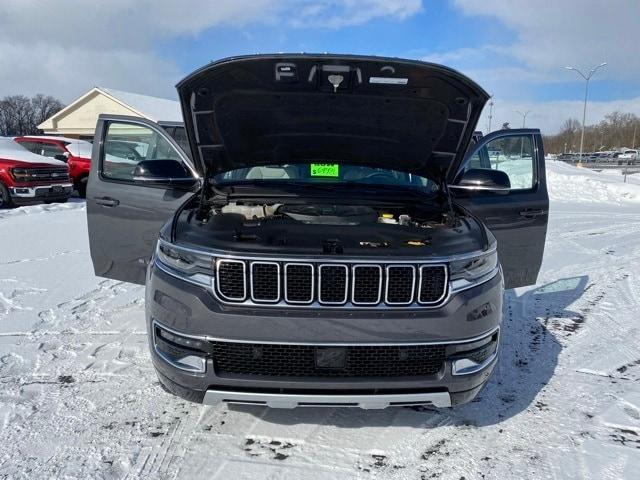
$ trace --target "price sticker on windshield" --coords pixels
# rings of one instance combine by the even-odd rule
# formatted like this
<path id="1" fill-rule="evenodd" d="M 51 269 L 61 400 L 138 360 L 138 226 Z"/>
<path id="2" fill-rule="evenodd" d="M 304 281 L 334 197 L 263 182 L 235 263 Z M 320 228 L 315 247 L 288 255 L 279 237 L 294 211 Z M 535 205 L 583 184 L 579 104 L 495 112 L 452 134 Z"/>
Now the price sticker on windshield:
<path id="1" fill-rule="evenodd" d="M 310 175 L 313 177 L 331 177 L 335 178 L 339 177 L 339 164 L 310 164 Z"/>

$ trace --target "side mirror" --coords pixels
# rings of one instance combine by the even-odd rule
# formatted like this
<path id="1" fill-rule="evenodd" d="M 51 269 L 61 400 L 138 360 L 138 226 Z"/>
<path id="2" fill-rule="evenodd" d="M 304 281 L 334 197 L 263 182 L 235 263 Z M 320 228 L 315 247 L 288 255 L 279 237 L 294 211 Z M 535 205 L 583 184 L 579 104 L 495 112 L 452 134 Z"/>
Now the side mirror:
<path id="1" fill-rule="evenodd" d="M 69 157 L 65 154 L 57 154 L 53 156 L 57 160 L 67 162 L 68 158 Z"/>
<path id="2" fill-rule="evenodd" d="M 504 171 L 489 169 L 468 169 L 462 176 L 456 185 L 450 185 L 449 187 L 456 190 L 477 191 L 488 191 L 501 194 L 508 194 L 511 188 L 509 177 Z"/>
<path id="3" fill-rule="evenodd" d="M 143 182 L 165 185 L 192 185 L 196 181 L 185 167 L 182 162 L 178 160 L 167 159 L 165 160 L 148 160 L 140 161 L 136 166 L 133 173 L 133 180 Z"/>

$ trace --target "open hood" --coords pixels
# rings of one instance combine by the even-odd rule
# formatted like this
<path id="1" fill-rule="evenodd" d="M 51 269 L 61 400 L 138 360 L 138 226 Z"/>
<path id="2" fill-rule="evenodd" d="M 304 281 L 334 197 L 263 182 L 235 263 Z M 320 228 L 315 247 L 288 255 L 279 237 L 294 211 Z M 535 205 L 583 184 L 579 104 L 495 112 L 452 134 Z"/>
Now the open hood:
<path id="1" fill-rule="evenodd" d="M 442 181 L 448 173 L 455 172 L 466 150 L 483 107 L 490 96 L 473 81 L 452 69 L 424 62 L 389 58 L 343 55 L 282 54 L 235 57 L 214 62 L 198 70 L 180 82 L 177 86 L 193 156 L 202 171 L 210 176 L 234 169 L 265 165 L 296 163 L 348 163 L 404 171 Z"/>

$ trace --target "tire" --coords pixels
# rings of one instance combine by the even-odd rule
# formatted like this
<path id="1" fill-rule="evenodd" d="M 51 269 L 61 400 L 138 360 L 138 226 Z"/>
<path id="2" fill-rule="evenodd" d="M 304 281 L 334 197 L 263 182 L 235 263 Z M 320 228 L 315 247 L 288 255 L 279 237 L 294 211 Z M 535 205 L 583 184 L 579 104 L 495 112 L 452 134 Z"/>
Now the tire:
<path id="1" fill-rule="evenodd" d="M 88 178 L 87 176 L 83 176 L 78 182 L 76 186 L 76 189 L 80 198 L 85 199 L 86 197 Z"/>
<path id="2" fill-rule="evenodd" d="M 4 184 L 0 183 L 0 208 L 11 208 L 15 206 L 7 188 Z"/>

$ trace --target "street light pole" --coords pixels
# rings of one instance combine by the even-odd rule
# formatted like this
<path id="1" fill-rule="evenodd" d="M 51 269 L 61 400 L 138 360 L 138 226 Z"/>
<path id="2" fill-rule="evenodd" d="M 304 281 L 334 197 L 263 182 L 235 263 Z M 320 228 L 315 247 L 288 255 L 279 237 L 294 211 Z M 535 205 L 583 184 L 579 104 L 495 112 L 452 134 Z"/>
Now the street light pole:
<path id="1" fill-rule="evenodd" d="M 521 111 L 516 111 L 516 113 L 517 113 L 523 117 L 523 121 L 522 128 L 524 129 L 526 125 L 526 119 L 527 115 L 532 112 L 528 109 L 525 113 L 519 112 Z M 523 157 L 524 143 L 524 138 L 522 138 L 521 141 L 521 151 L 520 155 L 521 159 Z"/>
<path id="2" fill-rule="evenodd" d="M 520 112 L 521 111 L 516 111 L 516 113 L 517 113 L 523 117 L 523 121 L 522 128 L 525 128 L 526 124 L 526 118 L 529 113 L 531 113 L 531 111 L 529 110 L 524 113 Z"/>
<path id="3" fill-rule="evenodd" d="M 486 133 L 490 133 L 491 132 L 491 128 L 493 113 L 493 108 L 494 104 L 493 97 L 490 98 L 489 106 L 490 108 L 488 122 L 488 132 Z"/>
<path id="4" fill-rule="evenodd" d="M 607 64 L 605 61 L 590 70 L 587 75 L 578 69 L 574 67 L 568 66 L 564 67 L 568 70 L 576 71 L 579 75 L 583 77 L 586 83 L 585 86 L 585 92 L 583 110 L 582 126 L 580 146 L 579 157 L 579 162 L 582 163 L 583 149 L 584 137 L 586 116 L 586 112 L 588 96 L 589 82 L 594 73 L 600 68 L 606 66 Z"/>

